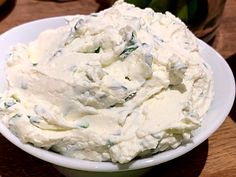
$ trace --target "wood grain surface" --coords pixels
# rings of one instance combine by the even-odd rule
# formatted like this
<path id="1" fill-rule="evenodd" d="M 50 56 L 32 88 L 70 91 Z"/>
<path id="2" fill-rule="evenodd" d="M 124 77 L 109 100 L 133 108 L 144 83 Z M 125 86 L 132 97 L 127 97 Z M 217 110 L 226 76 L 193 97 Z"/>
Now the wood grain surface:
<path id="1" fill-rule="evenodd" d="M 144 176 L 149 177 L 198 177 L 236 177 L 236 111 L 235 104 L 229 115 L 219 129 L 208 139 L 192 151 L 172 161 L 154 167 L 149 173 Z M 44 0 L 8 0 L 7 8 L 0 8 L 0 34 L 17 25 L 30 21 L 42 18 L 80 13 L 81 14 L 88 14 L 97 11 L 99 8 L 99 3 L 94 0 L 75 0 L 63 2 Z M 0 177 L 64 177 L 59 173 L 51 165 L 24 152 L 9 142 L 0 134 Z M 223 17 L 222 22 L 214 41 L 212 45 L 227 61 L 234 72 L 236 71 L 236 0 L 227 0 Z"/>

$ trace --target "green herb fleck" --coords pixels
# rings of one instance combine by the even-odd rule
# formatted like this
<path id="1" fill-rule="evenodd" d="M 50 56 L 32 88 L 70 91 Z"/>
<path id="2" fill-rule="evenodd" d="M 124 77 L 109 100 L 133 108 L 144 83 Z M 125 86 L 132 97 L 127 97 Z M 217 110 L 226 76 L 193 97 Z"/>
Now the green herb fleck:
<path id="1" fill-rule="evenodd" d="M 137 39 L 135 31 L 133 31 L 131 35 L 130 39 L 127 43 L 127 45 L 125 49 L 121 52 L 120 56 L 123 60 L 124 59 L 140 46 L 137 45 Z"/>
<path id="2" fill-rule="evenodd" d="M 99 53 L 101 48 L 102 47 L 98 47 L 94 52 L 95 53 Z"/>
<path id="3" fill-rule="evenodd" d="M 4 101 L 4 105 L 6 109 L 7 109 L 12 106 L 16 104 L 16 102 L 12 100 L 10 100 L 5 102 Z"/>
<path id="4" fill-rule="evenodd" d="M 126 75 L 125 79 L 131 81 L 131 79 L 127 76 Z"/>
<path id="5" fill-rule="evenodd" d="M 40 123 L 39 119 L 41 119 L 37 116 L 33 116 L 27 115 L 27 116 L 29 119 L 31 124 L 39 124 Z"/>
<path id="6" fill-rule="evenodd" d="M 62 54 L 64 52 L 60 49 L 56 51 L 53 55 L 53 57 L 56 57 Z"/>
<path id="7" fill-rule="evenodd" d="M 87 122 L 82 122 L 84 123 L 80 123 L 79 126 L 79 127 L 84 128 L 88 128 L 89 127 L 89 123 Z"/>
<path id="8" fill-rule="evenodd" d="M 203 63 L 204 67 L 208 69 L 207 64 L 205 63 Z"/>
<path id="9" fill-rule="evenodd" d="M 110 147 L 114 145 L 114 143 L 109 139 L 107 139 L 106 144 L 109 148 Z"/>
<path id="10" fill-rule="evenodd" d="M 34 67 L 38 65 L 38 63 L 34 63 L 32 64 Z"/>
<path id="11" fill-rule="evenodd" d="M 127 101 L 131 99 L 136 96 L 136 92 L 133 92 L 135 93 L 131 93 L 127 98 L 126 96 L 125 101 Z"/>
<path id="12" fill-rule="evenodd" d="M 138 46 L 136 45 L 131 45 L 133 46 L 129 46 L 123 50 L 123 51 L 120 55 L 121 58 L 124 59 L 128 57 L 132 52 L 138 48 Z"/>
<path id="13" fill-rule="evenodd" d="M 74 26 L 74 29 L 75 31 L 78 30 L 82 23 L 84 23 L 84 20 L 83 19 L 79 19 Z"/>
<path id="14" fill-rule="evenodd" d="M 91 16 L 94 17 L 98 17 L 98 15 L 96 13 L 92 13 Z"/>
<path id="15" fill-rule="evenodd" d="M 131 35 L 131 37 L 128 43 L 128 45 L 133 45 L 137 43 L 137 39 L 135 31 L 133 31 Z"/>
<path id="16" fill-rule="evenodd" d="M 110 89 L 115 90 L 121 90 L 125 91 L 129 89 L 128 88 L 122 85 L 120 86 L 111 86 Z"/>
<path id="17" fill-rule="evenodd" d="M 16 113 L 18 114 L 16 114 L 10 118 L 18 118 L 22 116 L 23 115 Z"/>

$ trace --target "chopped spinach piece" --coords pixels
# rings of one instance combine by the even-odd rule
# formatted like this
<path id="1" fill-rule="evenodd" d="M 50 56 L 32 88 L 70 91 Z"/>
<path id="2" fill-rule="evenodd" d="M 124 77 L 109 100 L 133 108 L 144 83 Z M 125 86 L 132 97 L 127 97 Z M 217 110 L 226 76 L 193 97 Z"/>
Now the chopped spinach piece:
<path id="1" fill-rule="evenodd" d="M 100 46 L 93 52 L 95 53 L 99 53 L 101 48 Z"/>
<path id="2" fill-rule="evenodd" d="M 4 105 L 6 109 L 7 109 L 12 106 L 16 104 L 16 102 L 12 100 L 10 100 L 5 102 L 4 101 Z"/>
<path id="3" fill-rule="evenodd" d="M 116 104 L 112 105 L 111 105 L 107 108 L 112 108 L 116 106 Z"/>
<path id="4" fill-rule="evenodd" d="M 132 52 L 138 48 L 138 46 L 136 45 L 131 45 L 133 46 L 129 46 L 123 50 L 123 51 L 120 55 L 121 58 L 124 59 L 129 56 Z"/>
<path id="5" fill-rule="evenodd" d="M 133 31 L 131 35 L 131 37 L 129 41 L 128 40 L 128 45 L 133 45 L 137 43 L 137 40 L 136 33 Z"/>
<path id="6" fill-rule="evenodd" d="M 127 44 L 126 48 L 121 52 L 120 56 L 123 60 L 124 59 L 140 46 L 137 45 L 137 40 L 135 32 L 132 32 L 131 37 Z"/>

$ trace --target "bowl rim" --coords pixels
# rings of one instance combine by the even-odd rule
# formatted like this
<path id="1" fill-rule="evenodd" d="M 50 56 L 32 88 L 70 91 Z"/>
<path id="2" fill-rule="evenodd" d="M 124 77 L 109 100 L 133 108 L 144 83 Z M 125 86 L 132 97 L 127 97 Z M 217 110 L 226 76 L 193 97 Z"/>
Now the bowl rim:
<path id="1" fill-rule="evenodd" d="M 224 105 L 225 109 L 218 114 L 218 119 L 214 122 L 210 129 L 205 130 L 205 136 L 193 136 L 193 143 L 189 143 L 174 149 L 158 153 L 154 155 L 140 159 L 135 159 L 130 162 L 125 164 L 121 164 L 110 162 L 99 162 L 84 160 L 77 159 L 69 157 L 62 155 L 26 144 L 21 143 L 19 139 L 15 135 L 11 133 L 9 129 L 0 121 L 0 131 L 2 135 L 12 143 L 24 151 L 38 158 L 56 165 L 64 167 L 71 169 L 88 171 L 101 172 L 105 172 L 124 171 L 131 170 L 140 169 L 160 164 L 178 157 L 190 151 L 208 138 L 212 134 L 218 129 L 225 119 L 232 108 L 235 97 L 235 83 L 233 75 L 231 70 L 224 58 L 216 51 L 204 42 L 198 39 L 198 43 L 200 47 L 204 48 L 210 52 L 212 52 L 218 60 L 219 64 L 224 68 L 229 83 L 228 87 L 230 88 L 229 96 L 227 98 L 227 105 Z M 57 17 L 54 17 L 37 20 L 26 23 L 15 27 L 11 29 L 0 35 L 0 50 L 1 48 L 1 43 L 13 33 L 20 29 L 34 25 L 43 23 L 48 24 L 55 22 L 61 23 L 65 16 L 61 16 Z"/>

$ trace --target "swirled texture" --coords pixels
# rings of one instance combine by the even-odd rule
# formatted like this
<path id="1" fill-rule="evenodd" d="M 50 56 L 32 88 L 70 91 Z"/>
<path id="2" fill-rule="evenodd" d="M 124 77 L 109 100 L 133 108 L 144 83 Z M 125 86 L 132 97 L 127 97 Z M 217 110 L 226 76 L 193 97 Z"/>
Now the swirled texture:
<path id="1" fill-rule="evenodd" d="M 9 129 L 25 143 L 30 143 L 38 147 L 52 150 L 67 156 L 96 161 L 111 161 L 125 164 L 137 156 L 167 150 L 178 146 L 191 140 L 191 132 L 200 126 L 202 117 L 209 108 L 213 97 L 213 83 L 211 69 L 199 54 L 196 38 L 179 19 L 166 11 L 166 14 L 156 13 L 149 8 L 141 9 L 118 0 L 114 6 L 106 10 L 88 15 L 80 15 L 66 17 L 67 25 L 42 32 L 36 40 L 28 44 L 19 44 L 13 47 L 10 57 L 7 61 L 6 72 L 8 84 L 8 89 L 2 96 L 0 100 L 0 111 L 1 119 Z"/>

